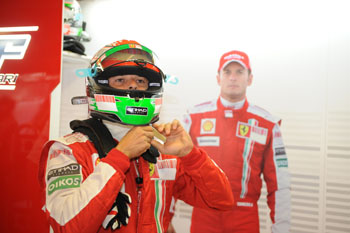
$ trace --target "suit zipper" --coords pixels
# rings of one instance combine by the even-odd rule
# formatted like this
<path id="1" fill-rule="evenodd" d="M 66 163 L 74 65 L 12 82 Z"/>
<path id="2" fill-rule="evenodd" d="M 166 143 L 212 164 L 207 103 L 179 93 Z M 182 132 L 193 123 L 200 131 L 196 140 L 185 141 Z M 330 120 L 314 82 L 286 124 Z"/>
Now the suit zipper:
<path id="1" fill-rule="evenodd" d="M 140 173 L 140 168 L 139 161 L 140 160 L 136 159 L 136 163 L 134 163 L 136 173 L 137 177 L 136 179 L 137 191 L 137 208 L 136 225 L 136 232 L 138 232 L 139 224 L 140 214 L 140 210 L 142 194 L 143 181 L 142 178 L 142 169 Z M 141 177 L 140 175 L 141 173 Z"/>

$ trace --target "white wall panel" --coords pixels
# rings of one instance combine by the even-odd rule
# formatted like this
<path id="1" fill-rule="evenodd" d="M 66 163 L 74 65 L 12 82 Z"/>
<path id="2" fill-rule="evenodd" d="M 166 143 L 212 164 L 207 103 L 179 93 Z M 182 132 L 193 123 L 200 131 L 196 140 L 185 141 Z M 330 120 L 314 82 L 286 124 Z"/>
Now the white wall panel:
<path id="1" fill-rule="evenodd" d="M 62 59 L 62 79 L 61 84 L 62 88 L 61 93 L 61 102 L 60 125 L 59 136 L 63 136 L 72 132 L 69 125 L 70 121 L 78 119 L 81 120 L 88 118 L 88 108 L 87 104 L 81 105 L 72 105 L 71 102 L 72 97 L 79 96 L 86 96 L 85 85 L 85 79 L 76 75 L 77 70 L 86 69 L 88 66 L 90 58 L 69 52 L 64 52 Z"/>

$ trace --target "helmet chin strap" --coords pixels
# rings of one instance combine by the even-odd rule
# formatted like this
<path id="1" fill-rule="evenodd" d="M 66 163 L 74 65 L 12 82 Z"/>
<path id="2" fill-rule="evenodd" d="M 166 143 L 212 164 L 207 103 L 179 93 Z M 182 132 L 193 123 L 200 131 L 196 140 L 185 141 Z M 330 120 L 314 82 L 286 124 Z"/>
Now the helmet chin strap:
<path id="1" fill-rule="evenodd" d="M 135 91 L 132 91 L 128 94 L 127 94 L 129 98 L 134 98 L 137 103 L 140 99 L 146 98 L 144 97 L 146 96 L 142 93 L 137 91 L 133 92 Z"/>

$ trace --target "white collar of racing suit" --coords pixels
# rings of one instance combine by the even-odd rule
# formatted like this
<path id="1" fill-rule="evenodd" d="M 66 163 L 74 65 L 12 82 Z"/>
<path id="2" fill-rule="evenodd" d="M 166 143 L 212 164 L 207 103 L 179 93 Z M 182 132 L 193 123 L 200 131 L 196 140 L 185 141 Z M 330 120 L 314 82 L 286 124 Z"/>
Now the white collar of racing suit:
<path id="1" fill-rule="evenodd" d="M 103 122 L 104 124 L 108 129 L 112 135 L 116 140 L 120 141 L 123 137 L 133 126 L 129 125 L 125 125 L 117 123 L 111 122 L 104 120 Z"/>
<path id="2" fill-rule="evenodd" d="M 235 102 L 231 102 L 227 100 L 220 96 L 220 99 L 223 106 L 227 108 L 240 109 L 242 108 L 245 102 L 245 99 L 244 99 L 241 101 Z"/>

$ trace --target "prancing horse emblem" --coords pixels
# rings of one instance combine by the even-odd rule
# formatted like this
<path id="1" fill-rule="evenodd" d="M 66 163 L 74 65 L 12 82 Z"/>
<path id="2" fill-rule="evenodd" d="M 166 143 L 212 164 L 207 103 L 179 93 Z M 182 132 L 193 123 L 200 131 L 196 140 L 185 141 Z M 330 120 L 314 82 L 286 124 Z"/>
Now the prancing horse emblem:
<path id="1" fill-rule="evenodd" d="M 249 131 L 249 127 L 246 125 L 240 125 L 240 127 L 239 125 L 240 135 L 245 136 L 246 136 Z"/>

